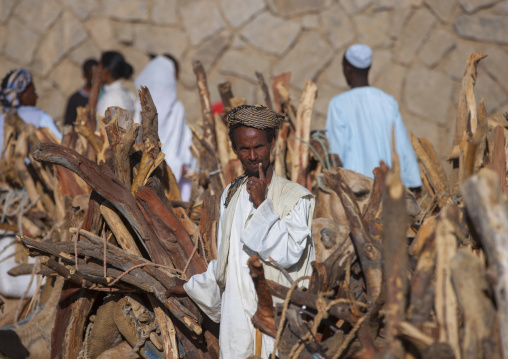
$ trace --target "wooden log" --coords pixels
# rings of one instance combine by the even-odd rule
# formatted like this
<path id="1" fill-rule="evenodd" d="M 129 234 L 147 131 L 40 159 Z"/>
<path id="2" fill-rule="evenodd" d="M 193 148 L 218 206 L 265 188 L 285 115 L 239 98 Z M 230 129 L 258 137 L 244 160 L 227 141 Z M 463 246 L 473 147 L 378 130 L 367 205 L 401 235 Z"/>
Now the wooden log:
<path id="1" fill-rule="evenodd" d="M 479 53 L 471 53 L 466 61 L 464 73 L 462 79 L 461 88 L 456 113 L 455 135 L 454 135 L 452 151 L 449 158 L 453 163 L 453 174 L 454 176 L 452 188 L 452 194 L 457 194 L 459 191 L 459 167 L 460 145 L 467 128 L 468 122 L 473 126 L 477 125 L 476 119 L 477 115 L 475 98 L 473 92 L 476 81 L 478 64 L 486 55 Z M 471 128 L 472 133 L 476 132 L 476 128 Z"/>
<path id="2" fill-rule="evenodd" d="M 374 178 L 374 182 L 372 186 L 372 190 L 370 196 L 369 201 L 363 214 L 364 219 L 368 226 L 370 233 L 374 241 L 380 242 L 381 238 L 382 230 L 381 216 L 382 212 L 382 197 L 385 185 L 385 179 L 388 172 L 388 167 L 385 162 L 381 161 L 380 166 L 373 169 Z"/>
<path id="3" fill-rule="evenodd" d="M 383 198 L 383 211 L 382 215 L 383 223 L 382 246 L 382 257 L 390 260 L 383 261 L 383 277 L 385 285 L 386 305 L 386 342 L 387 350 L 397 357 L 403 357 L 404 350 L 400 341 L 396 338 L 398 334 L 398 325 L 405 320 L 405 295 L 407 287 L 407 277 L 406 273 L 408 260 L 407 255 L 407 241 L 406 236 L 408 224 L 404 195 L 404 188 L 400 176 L 400 168 L 398 156 L 395 150 L 395 142 L 394 133 L 392 130 L 392 167 L 386 176 L 384 193 Z"/>
<path id="4" fill-rule="evenodd" d="M 492 151 L 492 158 L 490 163 L 489 168 L 493 170 L 497 173 L 500 180 L 501 191 L 506 195 L 506 175 L 507 171 L 506 166 L 506 151 L 505 153 L 506 140 L 504 134 L 504 130 L 501 126 L 497 126 L 494 131 L 494 145 Z"/>
<path id="5" fill-rule="evenodd" d="M 142 256 L 142 255 L 134 239 L 129 231 L 123 223 L 121 218 L 114 210 L 112 204 L 105 200 L 105 204 L 100 205 L 100 213 L 104 218 L 109 227 L 113 233 L 117 241 L 124 250 L 130 253 L 135 255 Z"/>
<path id="6" fill-rule="evenodd" d="M 273 107 L 269 91 L 265 81 L 262 73 L 261 73 L 257 71 L 255 73 L 258 80 L 258 83 L 262 92 L 264 96 L 265 104 L 265 106 L 271 109 L 273 109 Z"/>
<path id="7" fill-rule="evenodd" d="M 451 281 L 451 276 L 450 263 L 457 250 L 457 242 L 455 232 L 458 213 L 458 209 L 452 205 L 447 205 L 442 211 L 436 226 L 436 247 L 437 251 L 436 268 L 436 287 L 435 304 L 434 304 L 439 331 L 439 341 L 449 343 L 457 359 L 461 359 L 461 354 L 459 342 L 459 334 L 457 312 L 457 299 Z"/>
<path id="8" fill-rule="evenodd" d="M 476 172 L 484 165 L 484 155 L 486 147 L 487 121 L 487 116 L 483 98 L 478 107 L 476 119 L 477 123 L 468 125 L 468 129 L 464 134 L 463 138 L 460 145 L 459 166 L 459 180 L 461 184 Z M 472 132 L 474 127 L 476 127 L 476 131 Z M 469 121 L 473 121 L 473 119 L 469 119 Z"/>
<path id="9" fill-rule="evenodd" d="M 382 281 L 382 272 L 381 268 L 382 258 L 382 254 L 377 244 L 371 237 L 364 221 L 353 193 L 345 181 L 340 171 L 333 172 L 325 171 L 324 175 L 328 184 L 337 194 L 341 200 L 343 206 L 351 229 L 351 236 L 361 265 L 367 288 L 368 306 L 372 307 L 376 298 L 378 297 L 381 291 Z"/>
<path id="10" fill-rule="evenodd" d="M 472 253 L 466 247 L 458 250 L 451 262 L 452 281 L 463 316 L 464 325 L 464 333 L 461 347 L 462 349 L 462 358 L 466 359 L 485 358 L 502 358 L 498 345 L 495 340 L 496 336 L 496 311 L 491 300 L 487 295 L 489 291 L 490 287 L 486 279 L 487 277 L 483 265 L 476 255 Z"/>
<path id="11" fill-rule="evenodd" d="M 450 199 L 448 188 L 448 186 L 444 172 L 438 160 L 434 150 L 426 138 L 418 139 L 411 132 L 411 142 L 417 156 L 421 164 L 421 168 L 433 190 L 433 194 L 438 195 L 439 205 L 441 209 Z M 423 142 L 426 144 L 424 148 Z"/>
<path id="12" fill-rule="evenodd" d="M 114 114 L 105 128 L 113 157 L 114 163 L 114 170 L 121 183 L 126 187 L 130 187 L 132 183 L 131 165 L 129 159 L 129 154 L 138 136 L 140 128 L 139 124 L 134 124 L 128 127 L 127 131 L 123 130 L 119 125 L 119 121 L 125 122 L 129 120 L 125 118 L 120 119 L 118 114 Z M 118 108 L 108 108 L 106 112 L 111 117 L 111 112 L 117 110 L 123 110 Z M 123 116 L 130 116 L 127 111 L 119 113 Z"/>
<path id="13" fill-rule="evenodd" d="M 275 338 L 277 334 L 277 329 L 275 325 L 275 316 L 274 312 L 273 301 L 268 288 L 264 274 L 263 265 L 257 255 L 250 257 L 247 263 L 249 267 L 251 276 L 253 280 L 257 295 L 258 304 L 256 313 L 254 315 L 251 320 L 254 326 L 255 327 L 265 333 Z"/>
<path id="14" fill-rule="evenodd" d="M 273 88 L 274 98 L 277 113 L 282 113 L 282 106 L 279 92 L 278 88 L 278 84 L 281 83 L 287 89 L 289 89 L 289 83 L 291 75 L 291 72 L 287 72 L 280 75 L 274 76 L 272 80 L 272 84 Z"/>
<path id="15" fill-rule="evenodd" d="M 229 112 L 232 108 L 230 100 L 234 97 L 231 88 L 231 83 L 228 81 L 225 82 L 217 85 L 221 99 L 222 102 L 224 107 L 223 113 L 225 114 Z M 225 126 L 227 123 L 227 121 L 222 121 L 221 119 L 221 121 Z M 217 118 L 215 118 L 216 126 L 217 124 Z"/>
<path id="16" fill-rule="evenodd" d="M 197 85 L 200 98 L 202 114 L 203 126 L 203 137 L 208 140 L 212 148 L 216 148 L 217 144 L 215 133 L 214 129 L 215 129 L 214 119 L 212 115 L 211 105 L 209 92 L 207 82 L 206 73 L 200 61 L 193 61 L 193 69 L 196 76 L 197 81 Z"/>
<path id="17" fill-rule="evenodd" d="M 148 283 L 153 287 L 153 292 L 159 301 L 164 304 L 179 321 L 191 331 L 199 335 L 203 332 L 198 321 L 194 314 L 180 303 L 177 299 L 173 298 L 166 299 L 165 294 L 167 289 L 176 283 L 168 276 L 152 266 L 149 266 L 151 263 L 138 256 L 132 255 L 118 248 L 110 247 L 107 250 L 107 259 L 109 264 L 124 271 L 130 270 L 131 274 L 138 276 Z M 35 250 L 47 254 L 54 255 L 64 260 L 73 262 L 75 253 L 75 244 L 68 242 L 53 243 L 37 242 L 31 240 L 25 237 L 21 237 L 21 243 L 30 250 Z M 85 242 L 78 242 L 76 246 L 78 250 L 78 255 L 92 257 L 99 261 L 103 261 L 103 247 Z M 131 269 L 135 265 L 146 265 L 142 268 Z"/>
<path id="18" fill-rule="evenodd" d="M 462 196 L 466 205 L 467 212 L 479 237 L 487 258 L 489 272 L 493 278 L 492 280 L 497 306 L 497 316 L 499 324 L 499 335 L 501 343 L 503 358 L 508 358 L 508 298 L 506 294 L 508 290 L 508 211 L 500 189 L 499 180 L 497 174 L 491 170 L 482 169 L 479 173 L 466 181 L 462 189 Z"/>
<path id="19" fill-rule="evenodd" d="M 145 185 L 153 171 L 161 164 L 164 159 L 164 154 L 161 152 L 160 143 L 158 132 L 158 116 L 156 108 L 148 88 L 141 86 L 139 93 L 140 100 L 142 109 L 141 113 L 142 119 L 142 140 L 144 145 L 143 149 L 141 162 L 131 187 L 131 192 L 133 193 L 141 186 Z"/>
<path id="20" fill-rule="evenodd" d="M 186 262 L 191 256 L 194 250 L 194 244 L 191 240 L 190 235 L 175 214 L 172 209 L 164 205 L 154 192 L 145 187 L 141 187 L 136 194 L 136 198 L 146 211 L 149 208 L 153 216 L 152 221 L 158 221 L 163 225 L 161 234 L 166 233 L 164 237 L 159 237 L 159 240 L 164 241 L 164 246 L 168 245 L 172 237 L 174 244 L 178 243 L 181 251 L 181 258 L 173 258 L 174 260 L 183 261 L 183 266 L 177 268 L 183 270 Z M 192 275 L 206 271 L 206 266 L 201 258 L 197 254 L 192 257 L 189 268 L 189 274 Z"/>
<path id="21" fill-rule="evenodd" d="M 129 190 L 123 186 L 116 176 L 109 167 L 103 164 L 100 167 L 71 149 L 58 145 L 45 142 L 41 142 L 34 148 L 33 155 L 36 160 L 60 165 L 72 171 L 82 178 L 90 187 L 103 197 L 111 202 L 115 207 L 129 222 L 140 239 L 148 245 L 149 242 L 154 240 L 155 235 L 148 227 L 142 214 L 136 204 L 135 198 L 131 195 Z"/>
<path id="22" fill-rule="evenodd" d="M 291 171 L 291 180 L 300 184 L 305 187 L 309 188 L 311 183 L 307 183 L 308 176 L 309 156 L 310 127 L 314 102 L 317 96 L 317 87 L 312 80 L 307 80 L 303 91 L 300 98 L 296 116 L 295 139 L 295 150 L 293 153 L 293 165 Z"/>
<path id="23" fill-rule="evenodd" d="M 101 85 L 102 72 L 99 66 L 93 66 L 92 71 L 92 87 L 90 92 L 90 96 L 88 102 L 88 120 L 89 126 L 92 132 L 95 132 L 97 123 L 96 114 L 97 104 L 99 96 Z"/>
<path id="24" fill-rule="evenodd" d="M 290 303 L 300 306 L 305 306 L 310 309 L 317 310 L 317 304 L 318 295 L 313 294 L 299 290 L 294 290 L 291 294 Z M 344 320 L 354 325 L 358 318 L 353 315 L 350 310 L 350 305 L 346 303 L 339 303 L 332 306 L 329 311 L 329 314 L 338 319 Z M 270 280 L 266 280 L 266 283 L 272 296 L 282 299 L 286 299 L 289 289 L 288 288 Z M 327 304 L 331 301 L 325 299 Z"/>

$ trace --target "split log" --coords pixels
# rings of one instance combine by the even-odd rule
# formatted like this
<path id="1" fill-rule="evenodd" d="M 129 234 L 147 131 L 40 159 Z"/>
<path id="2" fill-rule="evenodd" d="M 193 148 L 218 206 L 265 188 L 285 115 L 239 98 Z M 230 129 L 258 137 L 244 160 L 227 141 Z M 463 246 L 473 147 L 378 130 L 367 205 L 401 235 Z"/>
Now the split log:
<path id="1" fill-rule="evenodd" d="M 367 287 L 368 306 L 372 307 L 376 298 L 378 297 L 381 291 L 382 281 L 382 271 L 381 267 L 382 259 L 382 254 L 378 246 L 371 237 L 362 217 L 361 213 L 353 193 L 345 181 L 340 171 L 333 172 L 325 171 L 324 174 L 328 185 L 336 192 L 340 199 L 344 208 L 351 230 L 351 236 L 360 262 Z"/>
<path id="2" fill-rule="evenodd" d="M 501 191 L 505 194 L 506 192 L 506 175 L 507 171 L 506 164 L 506 154 L 505 150 L 506 144 L 506 140 L 504 134 L 504 130 L 501 126 L 497 126 L 494 131 L 494 143 L 492 151 L 492 157 L 491 162 L 489 168 L 493 170 L 497 173 L 500 180 Z"/>
<path id="3" fill-rule="evenodd" d="M 382 218 L 383 222 L 382 247 L 382 257 L 390 260 L 383 261 L 383 277 L 385 285 L 386 305 L 386 330 L 387 350 L 397 357 L 402 358 L 404 354 L 404 350 L 400 341 L 396 339 L 398 332 L 398 325 L 405 320 L 405 296 L 407 285 L 407 278 L 406 274 L 408 258 L 407 257 L 407 241 L 406 237 L 407 227 L 407 216 L 404 197 L 404 188 L 400 176 L 400 169 L 398 156 L 395 150 L 395 141 L 394 134 L 392 131 L 392 168 L 386 176 L 385 186 L 383 198 L 383 209 Z"/>
<path id="4" fill-rule="evenodd" d="M 310 135 L 310 123 L 311 121 L 314 102 L 317 96 L 317 86 L 311 80 L 307 80 L 300 99 L 296 116 L 295 137 L 293 143 L 292 161 L 291 180 L 300 184 L 305 187 L 309 188 L 308 177 L 309 155 L 310 151 L 309 147 Z"/>
<path id="5" fill-rule="evenodd" d="M 437 251 L 436 268 L 436 287 L 435 304 L 434 304 L 439 331 L 439 341 L 449 343 L 457 359 L 461 359 L 461 354 L 459 342 L 459 333 L 457 311 L 457 299 L 451 281 L 451 272 L 450 267 L 451 261 L 457 250 L 457 241 L 455 236 L 458 211 L 456 207 L 452 205 L 447 205 L 442 211 L 436 225 L 436 247 Z"/>
<path id="6" fill-rule="evenodd" d="M 231 88 L 231 83 L 228 81 L 224 82 L 217 85 L 221 99 L 222 102 L 224 107 L 223 113 L 226 114 L 232 109 L 231 100 L 234 97 Z M 223 124 L 227 124 L 227 121 L 221 121 Z M 215 125 L 217 125 L 217 119 L 215 119 Z M 220 143 L 218 139 L 218 144 Z"/>
<path id="7" fill-rule="evenodd" d="M 212 113 L 209 93 L 206 75 L 204 68 L 199 60 L 198 61 L 193 62 L 193 69 L 197 79 L 197 84 L 201 105 L 203 125 L 203 137 L 208 140 L 212 148 L 217 148 L 217 143 L 215 135 L 215 126 L 214 119 Z"/>
<path id="8" fill-rule="evenodd" d="M 468 249 L 462 248 L 454 256 L 451 263 L 452 281 L 463 316 L 464 324 L 464 333 L 461 347 L 462 349 L 462 357 L 466 359 L 485 358 L 502 359 L 496 339 L 495 329 L 497 325 L 496 320 L 496 311 L 491 300 L 487 295 L 489 288 L 486 278 L 486 274 L 480 261 L 477 256 L 470 252 Z"/>
<path id="9" fill-rule="evenodd" d="M 459 167 L 460 145 L 463 139 L 463 135 L 466 131 L 468 123 L 472 126 L 477 126 L 477 114 L 475 98 L 473 92 L 477 76 L 477 67 L 479 63 L 486 55 L 479 53 L 471 53 L 466 61 L 456 113 L 456 119 L 455 134 L 453 142 L 453 147 L 450 155 L 449 160 L 453 162 L 453 180 L 452 193 L 456 195 L 459 191 Z M 472 127 L 471 130 L 472 133 L 476 132 L 476 127 Z"/>
<path id="10" fill-rule="evenodd" d="M 100 167 L 91 161 L 85 158 L 71 149 L 61 146 L 45 142 L 41 142 L 35 148 L 33 152 L 34 159 L 45 162 L 60 165 L 72 171 L 82 178 L 94 190 L 103 197 L 111 202 L 115 207 L 128 221 L 142 241 L 148 245 L 153 241 L 155 236 L 153 232 L 146 226 L 144 218 L 137 206 L 135 199 L 127 188 L 126 189 L 108 166 L 103 163 Z"/>
<path id="11" fill-rule="evenodd" d="M 500 189 L 499 180 L 497 174 L 491 170 L 484 169 L 464 183 L 462 194 L 468 214 L 480 238 L 481 243 L 487 257 L 489 271 L 491 278 L 497 305 L 497 313 L 503 358 L 508 358 L 508 303 L 506 294 L 508 289 L 508 211 Z"/>
<path id="12" fill-rule="evenodd" d="M 265 106 L 271 109 L 273 109 L 273 107 L 270 95 L 265 81 L 262 73 L 261 73 L 257 71 L 255 73 L 258 80 L 258 83 L 262 92 L 264 96 L 265 104 Z"/>
<path id="13" fill-rule="evenodd" d="M 277 329 L 275 325 L 275 317 L 273 305 L 273 301 L 268 288 L 264 274 L 263 265 L 257 255 L 250 257 L 247 263 L 249 267 L 251 276 L 253 280 L 257 295 L 258 302 L 256 314 L 251 318 L 253 325 L 264 333 L 269 335 L 275 338 L 277 334 Z"/>

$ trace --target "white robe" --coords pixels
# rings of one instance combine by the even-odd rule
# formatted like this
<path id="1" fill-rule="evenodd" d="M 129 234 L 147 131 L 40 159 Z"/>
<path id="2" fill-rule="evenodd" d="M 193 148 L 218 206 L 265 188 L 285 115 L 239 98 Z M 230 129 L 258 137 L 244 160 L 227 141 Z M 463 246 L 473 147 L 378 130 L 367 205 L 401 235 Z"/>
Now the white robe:
<path id="1" fill-rule="evenodd" d="M 97 114 L 104 115 L 105 111 L 110 107 L 115 106 L 122 108 L 129 111 L 133 117 L 134 116 L 135 106 L 135 98 L 134 94 L 127 89 L 122 83 L 121 80 L 117 80 L 109 84 L 104 84 L 103 89 L 102 95 L 98 101 L 97 106 Z"/>
<path id="2" fill-rule="evenodd" d="M 164 56 L 157 56 L 145 67 L 136 79 L 135 83 L 137 90 L 142 86 L 146 86 L 149 90 L 157 110 L 158 116 L 158 132 L 159 138 L 162 144 L 161 150 L 165 155 L 165 161 L 171 169 L 178 183 L 182 176 L 182 166 L 192 167 L 193 159 L 190 149 L 192 142 L 192 133 L 185 121 L 185 111 L 183 105 L 177 98 L 175 71 L 173 62 Z M 140 118 L 139 114 L 141 110 L 140 102 L 136 101 L 137 108 L 135 120 L 139 124 Z"/>
<path id="3" fill-rule="evenodd" d="M 213 321 L 220 322 L 220 357 L 225 359 L 230 358 L 246 358 L 254 353 L 255 333 L 251 320 L 257 309 L 257 297 L 254 285 L 250 275 L 247 260 L 257 252 L 264 261 L 270 257 L 284 267 L 290 267 L 299 261 L 307 246 L 307 240 L 312 240 L 311 232 L 308 226 L 308 219 L 311 209 L 311 201 L 302 197 L 286 217 L 280 219 L 274 208 L 272 200 L 267 199 L 255 210 L 244 185 L 239 188 L 239 196 L 231 230 L 229 255 L 227 270 L 227 284 L 222 294 L 217 284 L 215 275 L 217 266 L 216 259 L 210 263 L 206 272 L 192 277 L 184 286 L 187 293 Z M 262 358 L 267 358 L 273 350 L 274 339 L 263 334 L 262 351 Z M 229 185 L 221 197 L 221 213 L 218 236 L 220 242 L 224 224 L 224 205 Z"/>

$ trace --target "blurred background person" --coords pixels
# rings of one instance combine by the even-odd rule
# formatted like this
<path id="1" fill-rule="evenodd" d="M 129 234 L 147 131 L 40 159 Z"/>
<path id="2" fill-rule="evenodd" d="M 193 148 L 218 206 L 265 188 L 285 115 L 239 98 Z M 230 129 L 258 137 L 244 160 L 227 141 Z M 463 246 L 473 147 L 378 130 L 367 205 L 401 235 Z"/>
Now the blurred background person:
<path id="1" fill-rule="evenodd" d="M 162 55 L 154 58 L 150 62 L 142 71 L 136 79 L 135 83 L 137 90 L 141 86 L 145 86 L 149 89 L 158 113 L 158 130 L 159 138 L 162 144 L 162 151 L 165 155 L 165 161 L 171 169 L 179 185 L 183 201 L 188 201 L 190 197 L 191 181 L 184 176 L 191 168 L 194 161 L 190 149 L 192 142 L 192 133 L 185 121 L 185 111 L 183 105 L 177 98 L 177 90 L 176 86 L 177 76 L 177 62 L 173 57 Z M 141 108 L 139 101 L 136 104 L 138 109 L 137 113 L 140 114 Z"/>
<path id="2" fill-rule="evenodd" d="M 97 114 L 103 116 L 108 107 L 115 106 L 128 110 L 134 117 L 135 107 L 135 100 L 136 98 L 132 92 L 130 91 L 122 84 L 121 79 L 129 79 L 133 73 L 133 69 L 131 65 L 125 61 L 124 56 L 120 53 L 116 51 L 107 51 L 102 54 L 99 66 L 102 74 L 101 80 L 103 85 L 97 106 Z"/>
<path id="3" fill-rule="evenodd" d="M 64 125 L 72 125 L 76 119 L 77 115 L 76 107 L 84 107 L 88 104 L 92 83 L 92 74 L 93 67 L 98 65 L 98 61 L 94 59 L 89 59 L 84 62 L 82 68 L 82 75 L 85 80 L 85 84 L 68 99 L 64 120 Z"/>
<path id="4" fill-rule="evenodd" d="M 0 101 L 3 107 L 3 112 L 0 116 L 0 148 L 3 148 L 4 113 L 10 109 L 16 109 L 20 117 L 27 123 L 32 124 L 36 127 L 48 127 L 59 139 L 63 138 L 50 115 L 35 106 L 38 98 L 31 73 L 25 69 L 21 68 L 9 72 L 3 79 L 1 84 Z"/>
<path id="5" fill-rule="evenodd" d="M 31 124 L 38 128 L 41 127 L 47 127 L 60 139 L 62 137 L 53 120 L 48 114 L 35 106 L 38 98 L 31 73 L 25 69 L 21 68 L 9 72 L 3 79 L 1 84 L 0 99 L 3 108 L 3 112 L 0 116 L 0 148 L 3 148 L 4 112 L 14 108 L 19 115 L 26 123 Z M 31 298 L 36 289 L 38 280 L 31 280 L 31 276 L 22 276 L 14 277 L 7 274 L 9 270 L 18 265 L 15 258 L 18 250 L 15 237 L 16 233 L 4 230 L 0 230 L 0 294 L 12 298 L 18 298 L 24 295 Z M 35 259 L 28 257 L 28 263 L 34 263 Z"/>

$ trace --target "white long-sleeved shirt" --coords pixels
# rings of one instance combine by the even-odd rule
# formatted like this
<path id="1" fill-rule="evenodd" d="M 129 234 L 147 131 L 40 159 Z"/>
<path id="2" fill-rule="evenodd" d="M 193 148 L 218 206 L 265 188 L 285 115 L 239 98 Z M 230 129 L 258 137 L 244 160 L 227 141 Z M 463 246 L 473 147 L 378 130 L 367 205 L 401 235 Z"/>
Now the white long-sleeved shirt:
<path id="1" fill-rule="evenodd" d="M 117 80 L 109 84 L 104 84 L 102 96 L 99 99 L 97 105 L 97 114 L 103 116 L 108 107 L 116 106 L 128 110 L 133 117 L 135 113 L 135 98 L 134 94 L 127 89 L 122 83 L 121 80 Z"/>
<path id="2" fill-rule="evenodd" d="M 393 127 L 395 131 L 396 150 L 400 160 L 401 178 L 404 185 L 411 188 L 421 186 L 422 182 L 416 157 L 399 111 L 398 105 L 393 97 L 374 87 L 367 86 L 352 89 L 333 98 L 329 104 L 326 129 L 332 153 L 338 154 L 342 162 L 344 168 L 360 173 L 373 179 L 373 170 L 383 160 L 390 168 L 392 163 L 391 135 Z"/>
<path id="3" fill-rule="evenodd" d="M 246 358 L 254 353 L 255 333 L 251 320 L 257 309 L 257 296 L 247 263 L 248 258 L 257 253 L 266 261 L 270 257 L 284 267 L 290 267 L 299 261 L 307 245 L 307 240 L 311 240 L 311 232 L 307 225 L 311 202 L 307 199 L 300 199 L 287 216 L 281 219 L 274 209 L 272 200 L 267 199 L 256 209 L 251 201 L 244 184 L 239 190 L 240 191 L 231 231 L 226 285 L 222 294 L 217 284 L 215 275 L 217 264 L 216 259 L 210 263 L 206 272 L 192 277 L 184 286 L 187 293 L 213 321 L 220 322 L 220 358 Z M 262 357 L 266 359 L 273 350 L 274 339 L 263 334 Z M 224 219 L 224 204 L 228 188 L 226 188 L 221 199 L 221 217 L 218 234 L 219 242 L 223 231 Z"/>

